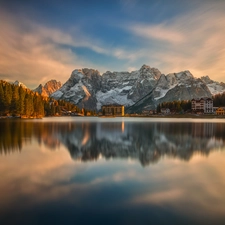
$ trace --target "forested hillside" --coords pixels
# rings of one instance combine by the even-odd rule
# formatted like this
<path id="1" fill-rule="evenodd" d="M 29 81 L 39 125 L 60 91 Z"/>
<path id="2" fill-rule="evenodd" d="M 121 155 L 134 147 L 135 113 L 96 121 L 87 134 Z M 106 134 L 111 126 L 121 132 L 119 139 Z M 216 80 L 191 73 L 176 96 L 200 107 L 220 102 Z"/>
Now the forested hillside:
<path id="1" fill-rule="evenodd" d="M 15 85 L 2 80 L 0 80 L 0 116 L 18 116 L 26 118 L 41 118 L 47 116 L 64 115 L 71 111 L 79 113 L 82 112 L 86 112 L 85 110 L 81 110 L 75 105 L 65 101 L 61 100 L 56 101 L 56 100 L 42 96 L 36 92 L 34 92 L 21 86 Z"/>
<path id="2" fill-rule="evenodd" d="M 157 113 L 160 113 L 162 108 L 169 108 L 171 112 L 177 112 L 175 113 L 185 112 L 189 110 L 191 110 L 191 100 L 181 100 L 183 101 L 178 101 L 164 102 L 158 105 L 157 108 Z"/>
<path id="3" fill-rule="evenodd" d="M 224 108 L 225 104 L 225 92 L 221 93 L 223 94 L 218 94 L 213 96 L 213 104 L 215 107 L 219 107 L 223 106 Z"/>

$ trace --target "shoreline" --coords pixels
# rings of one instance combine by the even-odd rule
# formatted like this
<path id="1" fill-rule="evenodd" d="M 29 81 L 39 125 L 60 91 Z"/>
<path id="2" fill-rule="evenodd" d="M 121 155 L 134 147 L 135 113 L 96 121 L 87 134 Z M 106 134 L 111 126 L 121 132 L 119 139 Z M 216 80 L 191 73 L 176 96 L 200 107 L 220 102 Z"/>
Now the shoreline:
<path id="1" fill-rule="evenodd" d="M 107 118 L 115 118 L 119 117 L 130 118 L 181 118 L 186 119 L 184 118 L 202 119 L 225 119 L 225 115 L 208 115 L 190 114 L 173 114 L 171 115 L 134 115 L 116 116 L 97 116 L 99 115 L 93 116 L 82 116 L 84 117 L 88 117 Z M 37 117 L 22 117 L 4 116 L 0 116 L 0 120 L 9 119 L 39 119 L 48 118 L 55 117 L 53 118 L 70 117 L 75 117 L 73 116 L 55 116 Z"/>
<path id="2" fill-rule="evenodd" d="M 225 119 L 225 114 L 224 116 L 210 115 L 189 115 L 186 114 L 182 115 L 158 115 L 142 116 L 123 116 L 126 117 L 132 117 L 136 118 L 134 117 L 145 118 L 183 118 L 183 119 L 187 118 L 191 119 L 189 118 L 196 119 Z"/>

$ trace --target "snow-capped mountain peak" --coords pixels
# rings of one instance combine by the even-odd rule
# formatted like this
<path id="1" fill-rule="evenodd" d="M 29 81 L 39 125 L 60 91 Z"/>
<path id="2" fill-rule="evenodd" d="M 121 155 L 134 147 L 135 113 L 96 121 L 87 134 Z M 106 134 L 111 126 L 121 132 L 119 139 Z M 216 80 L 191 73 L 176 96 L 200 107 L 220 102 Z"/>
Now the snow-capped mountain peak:
<path id="1" fill-rule="evenodd" d="M 205 76 L 201 77 L 201 79 L 207 86 L 212 94 L 213 95 L 217 94 L 222 93 L 225 91 L 225 83 L 219 82 L 214 81 L 209 78 L 209 76 Z"/>
<path id="2" fill-rule="evenodd" d="M 26 85 L 25 85 L 17 80 L 13 83 L 13 84 L 17 86 L 20 86 L 26 89 L 27 89 Z"/>
<path id="3" fill-rule="evenodd" d="M 140 69 L 139 71 L 140 75 L 139 74 L 140 78 L 144 79 L 148 78 L 152 79 L 151 78 L 155 80 L 158 80 L 160 78 L 161 74 L 161 73 L 158 69 L 154 68 L 151 68 L 151 67 L 144 64 Z"/>
<path id="4" fill-rule="evenodd" d="M 134 111 L 140 111 L 144 109 L 154 109 L 160 103 L 165 101 L 184 100 L 200 97 L 212 97 L 212 87 L 202 79 L 196 78 L 187 70 L 176 73 L 171 73 L 167 75 L 162 74 L 158 69 L 148 66 L 144 64 L 139 70 L 128 72 L 114 72 L 108 71 L 100 75 L 99 71 L 92 69 L 75 69 L 65 84 L 50 96 L 59 99 L 63 99 L 71 102 L 77 105 L 81 108 L 85 108 L 93 110 L 100 110 L 102 105 L 109 104 L 120 104 Z M 218 85 L 216 87 L 216 91 L 220 90 Z M 131 107 L 136 106 L 135 110 Z M 221 82 L 217 84 L 221 86 Z M 208 77 L 206 80 L 210 80 Z"/>
<path id="5" fill-rule="evenodd" d="M 204 76 L 202 76 L 201 79 L 207 84 L 213 83 L 214 81 L 210 79 L 208 75 Z"/>

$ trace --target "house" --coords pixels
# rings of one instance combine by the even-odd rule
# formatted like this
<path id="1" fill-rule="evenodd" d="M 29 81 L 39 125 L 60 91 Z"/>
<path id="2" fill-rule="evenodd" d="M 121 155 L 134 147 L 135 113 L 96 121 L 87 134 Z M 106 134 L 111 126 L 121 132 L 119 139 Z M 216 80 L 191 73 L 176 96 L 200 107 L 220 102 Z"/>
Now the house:
<path id="1" fill-rule="evenodd" d="M 201 112 L 206 114 L 209 113 L 207 114 L 213 113 L 213 102 L 212 98 L 204 97 L 205 98 L 192 99 L 191 102 L 192 111 L 196 113 L 197 113 Z"/>
<path id="2" fill-rule="evenodd" d="M 102 115 L 105 116 L 124 116 L 124 106 L 122 105 L 103 105 L 101 109 L 102 109 Z"/>
<path id="3" fill-rule="evenodd" d="M 149 113 L 151 115 L 155 114 L 155 110 L 150 110 Z"/>
<path id="4" fill-rule="evenodd" d="M 142 113 L 142 115 L 146 116 L 150 114 L 150 111 L 148 110 L 143 110 Z"/>
<path id="5" fill-rule="evenodd" d="M 146 116 L 155 114 L 157 112 L 154 110 L 143 110 L 142 113 L 142 115 Z"/>
<path id="6" fill-rule="evenodd" d="M 216 114 L 216 112 L 219 107 L 213 107 L 213 114 Z"/>
<path id="7" fill-rule="evenodd" d="M 168 108 L 161 108 L 161 113 L 164 114 L 170 114 L 170 109 Z"/>
<path id="8" fill-rule="evenodd" d="M 225 115 L 225 108 L 223 107 L 218 107 L 216 111 L 216 115 Z"/>

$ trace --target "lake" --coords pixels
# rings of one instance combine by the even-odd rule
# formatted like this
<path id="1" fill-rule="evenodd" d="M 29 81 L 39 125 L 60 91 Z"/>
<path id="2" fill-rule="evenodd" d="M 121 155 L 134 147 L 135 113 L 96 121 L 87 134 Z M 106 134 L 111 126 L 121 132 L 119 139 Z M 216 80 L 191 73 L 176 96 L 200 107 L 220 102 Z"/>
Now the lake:
<path id="1" fill-rule="evenodd" d="M 9 119 L 0 121 L 0 224 L 21 224 L 25 225 L 66 224 L 164 224 L 224 224 L 225 220 L 225 119 L 202 119 L 122 118 L 66 117 L 31 120 Z"/>

